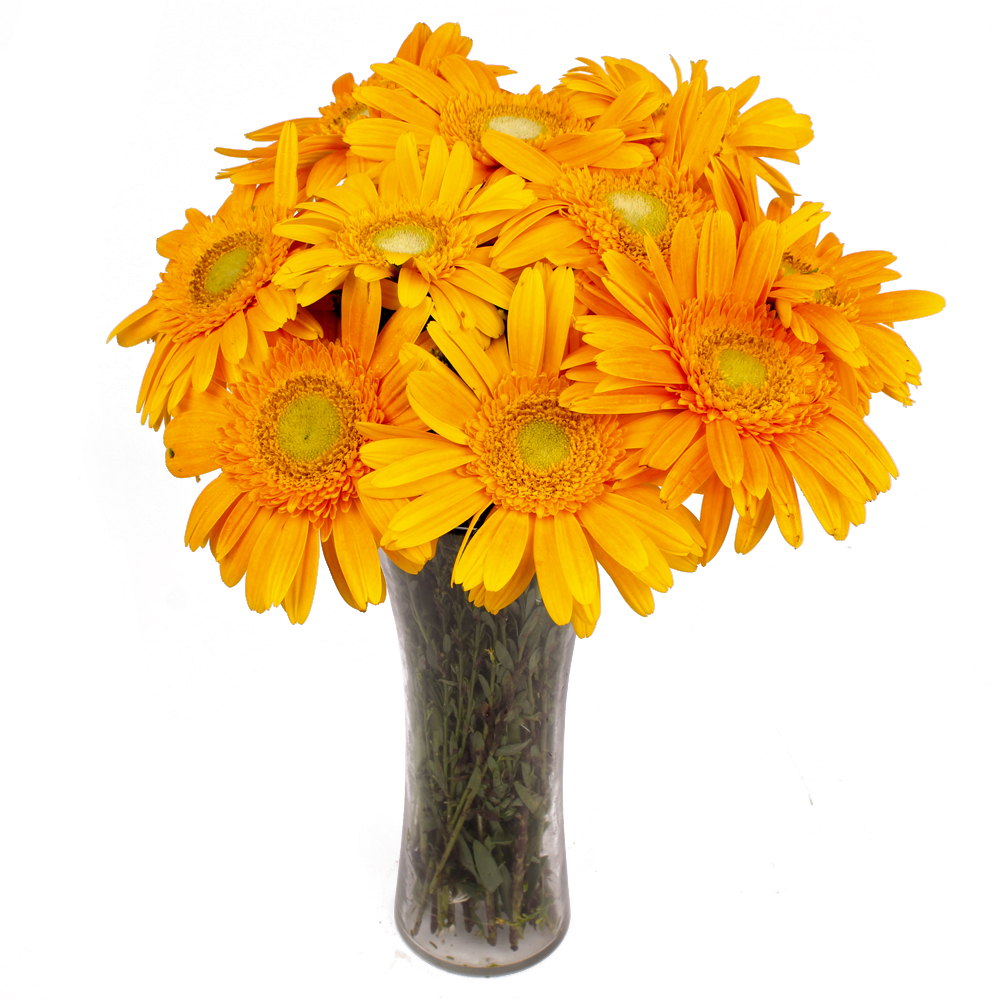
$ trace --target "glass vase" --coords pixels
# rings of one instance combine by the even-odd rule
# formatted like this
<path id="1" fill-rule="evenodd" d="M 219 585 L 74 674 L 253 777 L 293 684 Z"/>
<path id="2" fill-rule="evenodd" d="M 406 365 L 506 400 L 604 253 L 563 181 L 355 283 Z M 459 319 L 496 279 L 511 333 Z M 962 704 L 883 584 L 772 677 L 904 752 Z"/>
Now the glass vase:
<path id="1" fill-rule="evenodd" d="M 406 788 L 395 914 L 398 930 L 412 950 L 434 965 L 460 973 L 486 976 L 518 971 L 542 959 L 560 943 L 569 925 L 569 907 L 562 811 L 562 754 L 567 685 L 574 641 L 572 626 L 557 626 L 545 611 L 535 579 L 520 597 L 495 615 L 473 605 L 463 588 L 451 585 L 451 572 L 463 535 L 455 532 L 439 539 L 436 556 L 415 576 L 402 571 L 382 555 L 403 660 L 406 704 Z"/>

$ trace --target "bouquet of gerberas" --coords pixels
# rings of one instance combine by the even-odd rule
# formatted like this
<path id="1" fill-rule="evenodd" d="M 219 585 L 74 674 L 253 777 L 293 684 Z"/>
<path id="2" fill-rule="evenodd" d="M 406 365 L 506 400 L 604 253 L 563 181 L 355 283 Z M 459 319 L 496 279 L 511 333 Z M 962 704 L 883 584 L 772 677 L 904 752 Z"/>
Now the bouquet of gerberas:
<path id="1" fill-rule="evenodd" d="M 419 628 L 421 708 L 411 715 L 411 740 L 424 764 L 412 838 L 414 935 L 427 911 L 433 932 L 455 925 L 455 902 L 463 903 L 465 929 L 492 944 L 504 924 L 515 949 L 527 926 L 553 919 L 545 888 L 545 836 L 559 781 L 539 748 L 553 737 L 542 662 L 567 624 L 590 636 L 600 613 L 599 564 L 634 611 L 646 616 L 676 570 L 691 571 L 717 554 L 736 511 L 735 548 L 748 553 L 773 523 L 793 547 L 802 543 L 801 493 L 826 531 L 841 540 L 898 471 L 865 419 L 874 392 L 908 403 L 920 366 L 892 324 L 940 311 L 944 300 L 929 291 L 881 291 L 895 257 L 879 250 L 844 254 L 819 203 L 796 203 L 789 182 L 767 160 L 792 161 L 812 137 L 809 119 L 780 98 L 748 106 L 758 79 L 728 89 L 709 86 L 703 61 L 671 86 L 629 59 L 582 60 L 552 92 L 509 93 L 497 80 L 509 70 L 473 60 L 457 25 L 421 26 L 363 84 L 341 75 L 319 117 L 287 121 L 248 135 L 264 146 L 219 152 L 250 161 L 222 172 L 234 188 L 214 218 L 189 209 L 185 227 L 162 236 L 156 248 L 169 262 L 151 298 L 112 332 L 122 346 L 155 341 L 138 400 L 142 419 L 164 432 L 168 469 L 179 477 L 222 471 L 197 497 L 185 534 L 192 549 L 209 544 L 229 587 L 245 578 L 247 603 L 260 613 L 279 603 L 293 622 L 304 622 L 312 605 L 321 551 L 343 600 L 360 611 L 386 597 L 385 565 Z M 406 580 L 430 563 L 433 600 L 422 604 Z M 764 210 L 757 191 L 761 181 L 777 194 Z M 683 505 L 700 493 L 698 515 Z"/>

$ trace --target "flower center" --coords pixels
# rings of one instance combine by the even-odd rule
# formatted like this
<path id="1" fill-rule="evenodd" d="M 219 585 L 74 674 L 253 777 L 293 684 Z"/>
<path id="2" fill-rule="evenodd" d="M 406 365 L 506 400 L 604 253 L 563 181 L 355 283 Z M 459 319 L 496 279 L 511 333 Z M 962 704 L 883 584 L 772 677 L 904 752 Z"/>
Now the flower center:
<path id="1" fill-rule="evenodd" d="M 738 389 L 747 384 L 756 389 L 761 389 L 769 377 L 768 367 L 755 356 L 742 350 L 731 348 L 724 348 L 718 353 L 717 365 L 718 371 L 725 383 L 731 388 Z"/>
<path id="2" fill-rule="evenodd" d="M 403 223 L 389 226 L 378 231 L 371 238 L 372 244 L 384 254 L 404 254 L 412 256 L 426 255 L 432 251 L 436 243 L 436 238 L 433 232 L 422 226 L 411 223 Z"/>
<path id="3" fill-rule="evenodd" d="M 209 271 L 204 283 L 205 291 L 212 297 L 226 292 L 237 282 L 246 269 L 250 255 L 249 247 L 240 246 L 224 254 L 214 263 Z"/>
<path id="4" fill-rule="evenodd" d="M 468 94 L 449 101 L 441 110 L 441 133 L 450 147 L 460 140 L 468 143 L 475 157 L 482 153 L 481 138 L 486 131 L 500 132 L 529 143 L 534 143 L 571 131 L 587 131 L 587 123 L 572 118 L 564 99 L 532 92 L 527 95 L 504 93 L 498 95 Z"/>
<path id="5" fill-rule="evenodd" d="M 549 132 L 544 123 L 533 118 L 513 115 L 497 115 L 487 120 L 483 130 L 491 129 L 524 140 L 533 140 Z"/>
<path id="6" fill-rule="evenodd" d="M 786 276 L 793 274 L 810 274 L 818 272 L 818 267 L 789 251 L 782 253 L 781 264 L 783 275 Z"/>
<path id="7" fill-rule="evenodd" d="M 330 399 L 319 395 L 304 395 L 291 400 L 277 422 L 277 446 L 294 462 L 309 463 L 323 455 L 339 439 L 341 432 L 341 417 L 339 409 Z"/>
<path id="8" fill-rule="evenodd" d="M 610 207 L 632 230 L 655 237 L 661 234 L 667 229 L 670 219 L 669 212 L 666 204 L 656 196 L 645 192 L 630 190 L 609 192 L 604 200 Z"/>
<path id="9" fill-rule="evenodd" d="M 687 302 L 674 322 L 670 335 L 677 348 L 679 362 L 687 374 L 689 388 L 680 392 L 680 401 L 695 412 L 710 418 L 723 417 L 734 422 L 742 434 L 770 441 L 774 435 L 799 429 L 830 409 L 828 401 L 838 390 L 830 367 L 820 350 L 787 332 L 778 318 L 763 308 L 728 299 Z"/>
<path id="10" fill-rule="evenodd" d="M 795 379 L 782 345 L 770 342 L 747 329 L 724 326 L 705 330 L 697 354 L 705 402 L 714 408 L 760 415 L 777 411 L 795 398 Z"/>
<path id="11" fill-rule="evenodd" d="M 570 456 L 572 448 L 570 438 L 564 429 L 551 421 L 542 419 L 534 419 L 522 427 L 517 436 L 517 447 L 524 464 L 533 470 L 546 471 Z"/>
<path id="12" fill-rule="evenodd" d="M 466 427 L 476 458 L 469 471 L 480 477 L 494 503 L 514 509 L 544 515 L 562 510 L 575 511 L 603 491 L 613 468 L 623 454 L 617 417 L 575 413 L 558 406 L 558 393 L 570 382 L 553 376 L 530 378 L 509 377 L 500 384 L 495 395 L 484 399 L 482 410 Z"/>
<path id="13" fill-rule="evenodd" d="M 556 197 L 566 203 L 560 213 L 582 228 L 584 240 L 599 254 L 611 251 L 625 253 L 638 262 L 645 260 L 647 237 L 663 251 L 669 250 L 674 229 L 681 219 L 690 218 L 698 231 L 705 212 L 712 203 L 706 194 L 695 190 L 689 175 L 679 173 L 664 161 L 651 168 L 623 171 L 596 168 L 591 170 L 567 169 L 555 180 L 553 187 Z"/>
<path id="14" fill-rule="evenodd" d="M 819 304 L 827 306 L 831 308 L 836 308 L 845 304 L 844 300 L 839 293 L 835 286 L 815 290 L 813 294 L 814 301 Z"/>
<path id="15" fill-rule="evenodd" d="M 354 423 L 363 418 L 360 399 L 350 387 L 331 375 L 305 372 L 289 378 L 274 389 L 262 404 L 257 416 L 254 434 L 259 465 L 272 481 L 288 488 L 303 489 L 317 488 L 328 483 L 332 476 L 354 464 L 362 439 Z"/>
<path id="16" fill-rule="evenodd" d="M 262 244 L 262 239 L 258 234 L 248 231 L 236 232 L 216 243 L 205 252 L 193 269 L 189 285 L 190 298 L 196 303 L 205 306 L 211 305 L 226 297 L 253 267 Z"/>

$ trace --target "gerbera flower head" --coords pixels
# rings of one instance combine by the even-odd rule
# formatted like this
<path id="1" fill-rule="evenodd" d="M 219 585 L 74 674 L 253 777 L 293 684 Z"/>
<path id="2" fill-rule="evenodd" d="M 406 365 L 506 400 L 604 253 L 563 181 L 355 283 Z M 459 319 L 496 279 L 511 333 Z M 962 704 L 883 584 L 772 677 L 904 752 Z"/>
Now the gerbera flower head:
<path id="1" fill-rule="evenodd" d="M 282 168 L 275 183 L 258 187 L 241 186 L 234 190 L 213 218 L 190 208 L 185 227 L 160 237 L 156 250 L 169 261 L 149 302 L 121 322 L 109 336 L 125 347 L 150 339 L 157 341 L 140 392 L 138 411 L 155 428 L 172 413 L 190 386 L 203 392 L 214 377 L 236 382 L 245 357 L 251 364 L 263 357 L 267 347 L 267 334 L 282 328 L 295 336 L 313 340 L 323 332 L 306 310 L 299 311 L 293 294 L 272 287 L 271 280 L 292 251 L 293 240 L 272 234 L 275 224 L 287 218 L 296 202 L 298 190 L 294 170 L 295 128 L 287 125 L 281 141 Z"/>
<path id="2" fill-rule="evenodd" d="M 642 446 L 632 467 L 635 481 L 655 481 L 665 504 L 679 504 L 695 491 L 704 492 L 702 523 L 711 559 L 724 538 L 734 506 L 740 517 L 736 548 L 749 552 L 776 517 L 785 540 L 797 546 L 803 538 L 795 485 L 801 489 L 824 528 L 838 539 L 846 537 L 849 525 L 864 521 L 864 503 L 888 488 L 897 471 L 888 453 L 845 400 L 832 356 L 820 346 L 797 339 L 766 306 L 766 298 L 796 226 L 765 220 L 738 240 L 730 215 L 717 210 L 708 216 L 700 238 L 686 219 L 678 226 L 668 266 L 657 265 L 655 278 L 621 255 L 605 255 L 610 275 L 605 283 L 619 305 L 614 314 L 583 317 L 575 321 L 593 355 L 574 373 L 578 383 L 560 396 L 563 404 L 583 412 L 632 412 L 645 414 L 632 427 L 632 439 Z"/>
<path id="3" fill-rule="evenodd" d="M 297 166 L 300 184 L 311 195 L 313 183 L 327 182 L 336 183 L 346 175 L 351 154 L 345 136 L 346 127 L 355 120 L 381 117 L 382 111 L 358 98 L 354 74 L 348 73 L 337 78 L 333 85 L 334 102 L 319 108 L 320 117 L 293 119 L 300 136 Z M 442 59 L 448 55 L 467 56 L 472 46 L 472 40 L 462 35 L 458 23 L 447 23 L 432 31 L 425 23 L 418 23 L 399 48 L 397 58 L 435 75 Z M 246 134 L 249 140 L 270 142 L 267 146 L 244 150 L 218 147 L 216 151 L 228 156 L 250 159 L 252 162 L 220 171 L 218 177 L 231 179 L 235 184 L 256 184 L 273 181 L 278 139 L 285 123 L 281 122 Z M 361 84 L 366 88 L 396 89 L 396 83 L 375 73 Z M 511 71 L 498 66 L 488 68 L 497 75 Z"/>
<path id="4" fill-rule="evenodd" d="M 485 337 L 498 337 L 504 329 L 496 307 L 507 308 L 514 282 L 489 267 L 488 241 L 494 237 L 501 224 L 535 199 L 520 176 L 497 177 L 484 187 L 474 184 L 472 160 L 468 147 L 460 142 L 449 152 L 442 138 L 432 141 L 425 166 L 421 166 L 414 136 L 407 132 L 397 143 L 396 157 L 375 184 L 365 175 L 350 176 L 342 185 L 322 188 L 299 216 L 275 228 L 277 233 L 315 245 L 291 257 L 274 279 L 277 286 L 295 290 L 300 304 L 309 304 L 341 285 L 349 273 L 367 281 L 391 280 L 400 305 L 414 308 L 430 296 L 434 317 L 450 328 L 478 329 Z"/>
<path id="5" fill-rule="evenodd" d="M 600 255 L 611 250 L 624 253 L 640 263 L 647 255 L 646 238 L 650 238 L 662 256 L 668 251 L 674 229 L 681 218 L 691 218 L 698 229 L 705 212 L 714 205 L 709 194 L 695 185 L 691 178 L 664 160 L 644 169 L 622 170 L 567 168 L 551 169 L 536 162 L 525 166 L 540 201 L 512 219 L 504 228 L 491 251 L 496 266 L 503 269 L 520 267 L 543 258 L 557 265 L 565 264 L 578 268 L 601 268 Z"/>
<path id="6" fill-rule="evenodd" d="M 896 260 L 895 255 L 877 250 L 843 254 L 844 245 L 831 232 L 819 239 L 821 217 L 816 217 L 815 224 L 790 244 L 781 257 L 782 272 L 767 295 L 785 326 L 802 341 L 819 344 L 834 357 L 845 399 L 863 415 L 867 414 L 872 393 L 882 392 L 908 406 L 911 402 L 910 385 L 920 385 L 920 364 L 903 339 L 893 328 L 894 322 L 931 315 L 944 308 L 944 298 L 934 293 L 917 290 L 882 292 L 882 283 L 899 279 L 900 273 L 887 267 Z M 782 222 L 790 217 L 788 207 L 776 199 L 768 209 L 768 216 Z"/>
<path id="7" fill-rule="evenodd" d="M 304 621 L 311 607 L 321 549 L 342 597 L 359 611 L 384 599 L 385 585 L 379 564 L 377 539 L 400 503 L 359 497 L 356 484 L 369 470 L 359 457 L 360 447 L 388 424 L 401 434 L 421 434 L 423 425 L 407 405 L 402 389 L 408 369 L 375 344 L 379 312 L 378 287 L 352 280 L 345 292 L 343 337 L 337 342 L 306 342 L 280 333 L 262 361 L 227 389 L 214 382 L 206 392 L 188 392 L 164 435 L 169 470 L 178 477 L 198 476 L 221 468 L 221 474 L 200 494 L 190 516 L 185 541 L 193 550 L 209 542 L 227 586 L 235 586 L 245 575 L 247 604 L 260 613 L 280 603 L 294 623 Z M 393 554 L 400 565 L 414 573 L 433 553 L 433 539 Z M 413 325 L 402 341 L 411 343 L 420 327 Z"/>
<path id="8" fill-rule="evenodd" d="M 559 396 L 569 383 L 558 373 L 567 347 L 574 298 L 571 272 L 539 264 L 522 272 L 512 299 L 506 340 L 495 341 L 485 350 L 476 342 L 431 323 L 430 332 L 454 371 L 425 351 L 410 349 L 422 366 L 409 377 L 407 391 L 412 406 L 436 433 L 404 442 L 378 441 L 364 447 L 361 458 L 375 470 L 359 484 L 362 495 L 416 497 L 393 517 L 381 542 L 388 548 L 420 544 L 467 521 L 483 524 L 467 537 L 454 566 L 454 577 L 477 603 L 494 612 L 516 598 L 536 574 L 545 606 L 556 623 L 572 622 L 579 636 L 591 634 L 601 609 L 597 563 L 605 567 L 631 606 L 644 615 L 652 610 L 651 588 L 663 591 L 672 583 L 670 567 L 691 570 L 702 551 L 702 539 L 692 518 L 684 508 L 670 511 L 645 484 L 619 488 L 618 467 L 627 456 L 625 421 L 611 415 L 574 413 L 559 405 Z"/>
<path id="9" fill-rule="evenodd" d="M 357 120 L 349 125 L 344 137 L 357 155 L 374 160 L 390 160 L 399 138 L 405 131 L 413 132 L 420 148 L 426 148 L 435 135 L 444 139 L 449 148 L 460 142 L 471 148 L 479 180 L 503 161 L 491 142 L 497 135 L 511 138 L 541 152 L 555 162 L 575 166 L 636 167 L 652 162 L 652 155 L 642 142 L 634 141 L 614 122 L 599 122 L 600 128 L 574 114 L 566 95 L 560 93 L 544 94 L 538 86 L 525 95 L 502 91 L 493 68 L 454 54 L 441 59 L 437 75 L 401 60 L 373 66 L 378 75 L 398 85 L 396 90 L 362 87 L 357 92 L 359 99 L 383 112 L 381 120 Z"/>
<path id="10" fill-rule="evenodd" d="M 633 104 L 632 111 L 637 117 L 648 118 L 664 112 L 672 96 L 670 88 L 647 68 L 631 60 L 605 56 L 602 64 L 582 57 L 577 60 L 583 65 L 573 68 L 561 77 L 562 84 L 571 94 L 572 105 L 578 114 L 589 119 L 598 119 L 614 107 L 621 104 L 627 94 L 636 93 L 642 102 Z"/>
<path id="11" fill-rule="evenodd" d="M 676 85 L 673 91 L 650 71 L 633 61 L 604 58 L 604 68 L 589 59 L 563 77 L 563 85 L 574 93 L 573 107 L 593 118 L 608 114 L 611 106 L 629 105 L 633 118 L 645 118 L 631 123 L 630 130 L 634 135 L 641 128 L 654 139 L 652 146 L 656 158 L 665 158 L 699 177 L 704 173 L 719 204 L 735 215 L 740 215 L 758 176 L 764 179 L 790 205 L 794 196 L 787 179 L 765 160 L 776 159 L 798 163 L 797 151 L 813 139 L 809 116 L 796 113 L 787 100 L 770 99 L 744 109 L 759 85 L 759 77 L 751 77 L 735 88 L 709 87 L 705 61 L 692 62 L 690 78 L 685 81 L 675 60 Z"/>

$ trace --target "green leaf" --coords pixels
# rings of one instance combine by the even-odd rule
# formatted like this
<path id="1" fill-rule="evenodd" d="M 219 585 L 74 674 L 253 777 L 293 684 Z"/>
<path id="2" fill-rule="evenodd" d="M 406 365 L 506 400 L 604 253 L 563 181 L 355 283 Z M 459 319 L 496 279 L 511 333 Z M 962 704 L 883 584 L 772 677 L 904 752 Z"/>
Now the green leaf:
<path id="1" fill-rule="evenodd" d="M 480 674 L 479 673 L 478 678 L 485 695 L 487 701 L 491 700 L 493 693 L 488 681 L 484 675 Z"/>
<path id="2" fill-rule="evenodd" d="M 469 871 L 472 875 L 478 879 L 478 873 L 475 867 L 472 853 L 463 836 L 459 836 L 457 843 L 457 848 L 460 860 L 464 868 Z"/>
<path id="3" fill-rule="evenodd" d="M 544 799 L 540 796 L 519 782 L 515 782 L 515 788 L 521 800 L 533 815 L 538 815 L 544 806 Z"/>
<path id="4" fill-rule="evenodd" d="M 443 792 L 448 793 L 448 786 L 442 766 L 437 760 L 428 760 L 427 766 L 430 773 Z"/>
<path id="5" fill-rule="evenodd" d="M 496 658 L 508 672 L 513 673 L 514 669 L 514 662 L 510 652 L 505 646 L 498 643 L 495 649 Z"/>
<path id="6" fill-rule="evenodd" d="M 519 647 L 519 656 L 523 656 L 524 651 L 530 640 L 534 641 L 533 633 L 541 628 L 542 614 L 542 606 L 538 605 L 529 615 L 521 632 Z"/>
<path id="7" fill-rule="evenodd" d="M 477 766 L 470 777 L 467 787 L 468 797 L 473 798 L 478 793 L 482 784 L 483 774 L 482 770 Z"/>
<path id="8" fill-rule="evenodd" d="M 476 871 L 479 882 L 488 893 L 494 893 L 503 880 L 497 865 L 491 854 L 479 840 L 473 840 L 473 852 Z"/>
<path id="9" fill-rule="evenodd" d="M 559 627 L 553 627 L 549 632 L 545 644 L 545 655 L 549 658 L 563 655 L 561 647 L 564 641 L 562 629 Z"/>

